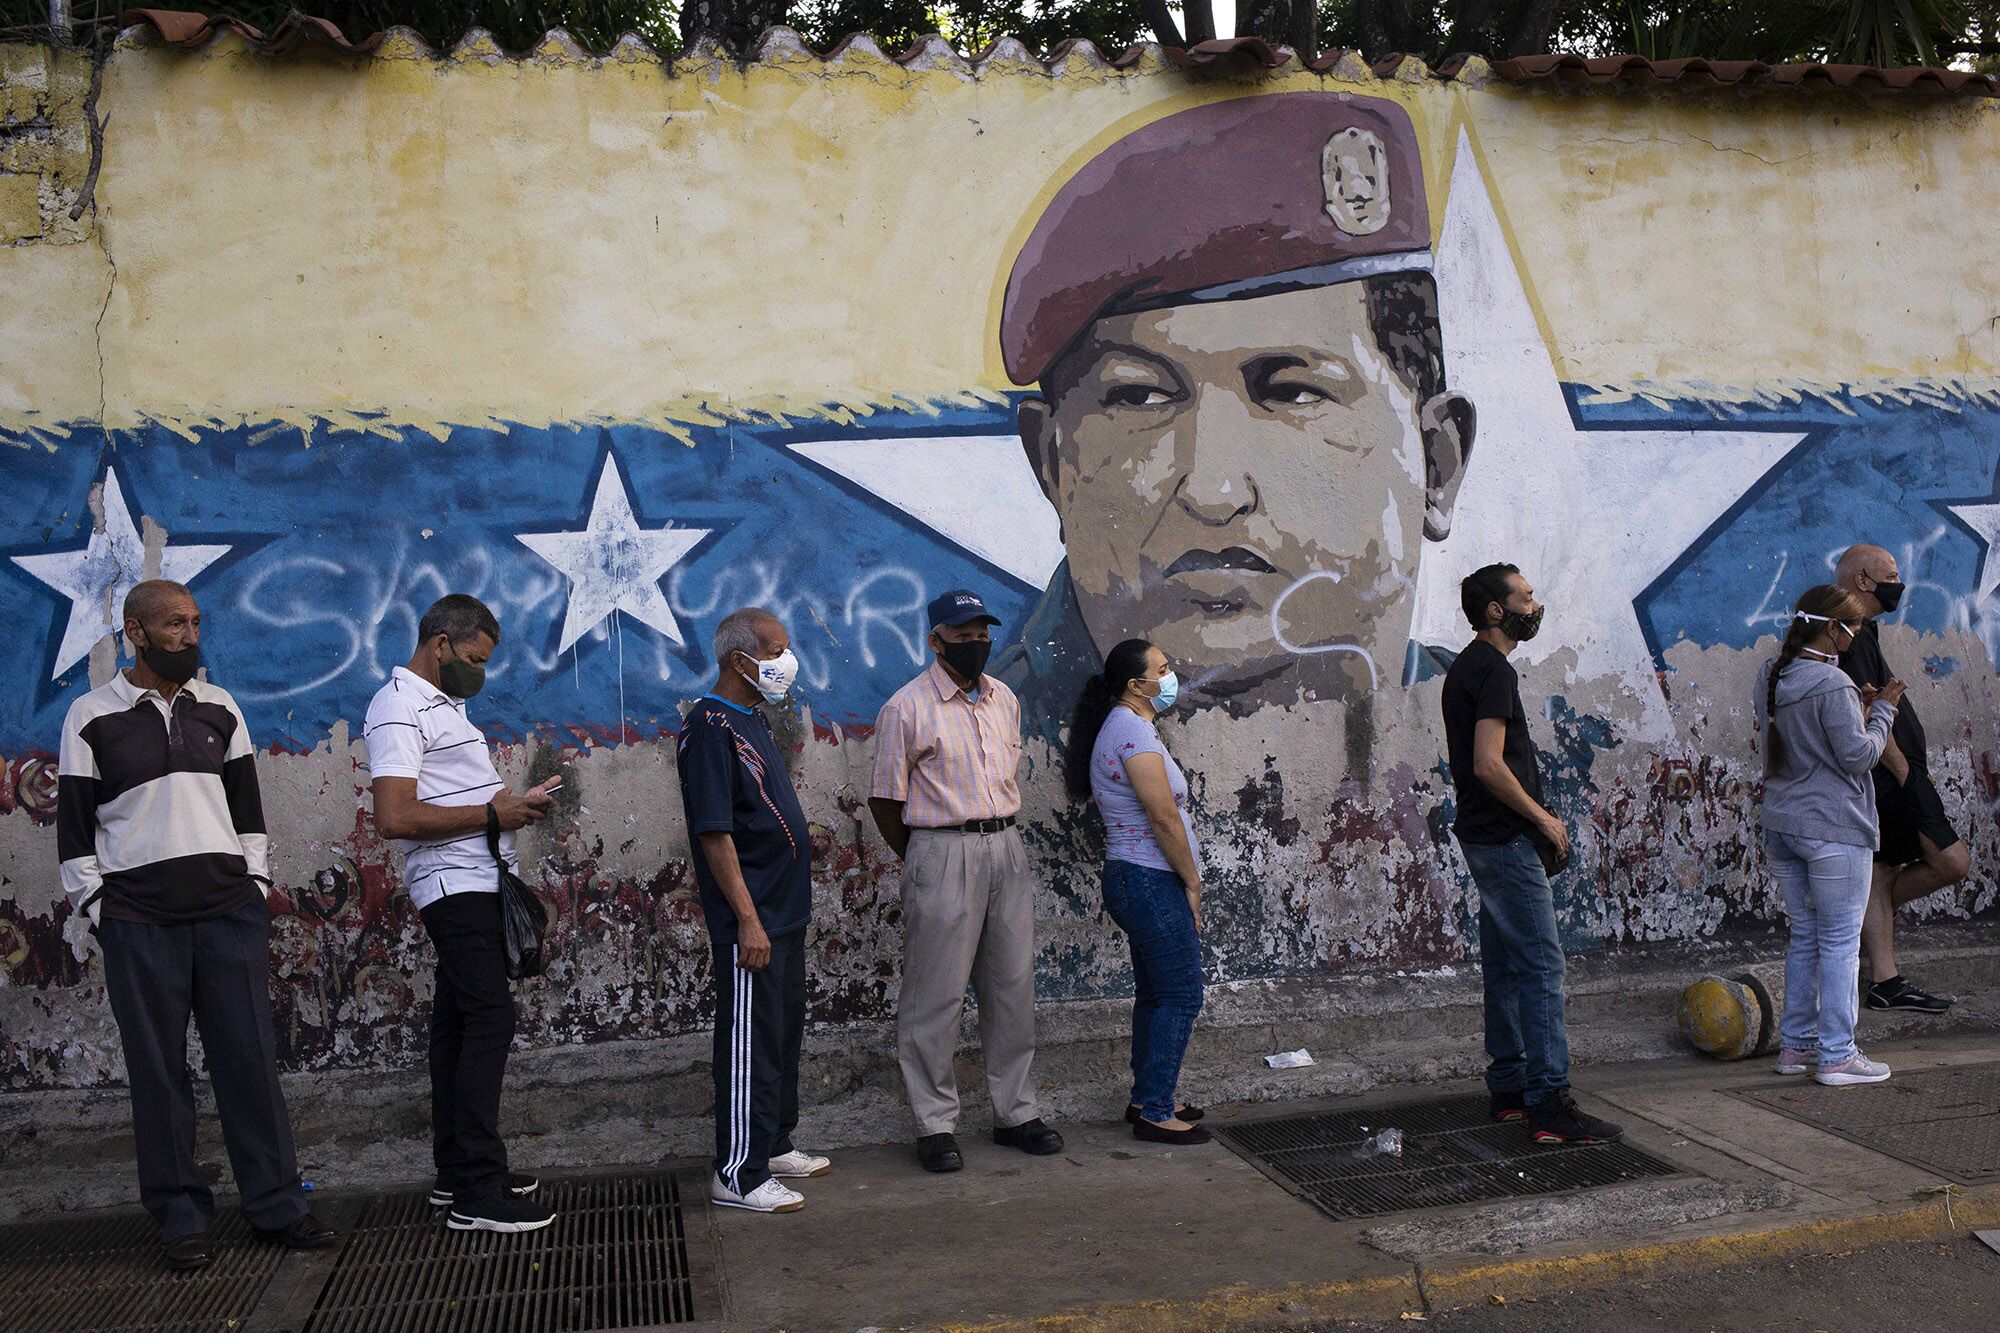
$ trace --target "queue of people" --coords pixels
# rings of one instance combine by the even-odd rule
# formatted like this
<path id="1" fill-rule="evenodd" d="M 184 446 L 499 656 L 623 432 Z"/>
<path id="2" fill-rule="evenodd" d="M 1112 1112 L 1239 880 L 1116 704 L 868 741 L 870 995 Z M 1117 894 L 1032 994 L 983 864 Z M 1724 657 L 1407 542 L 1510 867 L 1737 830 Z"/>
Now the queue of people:
<path id="1" fill-rule="evenodd" d="M 247 723 L 226 690 L 198 676 L 201 612 L 184 586 L 153 579 L 128 594 L 122 627 L 137 660 L 69 709 L 59 758 L 58 839 L 64 891 L 97 934 L 129 1076 L 141 1195 L 175 1269 L 207 1266 L 213 1199 L 196 1162 L 186 1026 L 200 1028 L 244 1211 L 258 1235 L 300 1249 L 337 1240 L 306 1206 L 277 1067 L 269 994 L 268 844 Z M 1928 778 L 1923 731 L 1882 657 L 1875 622 L 1902 594 L 1892 556 L 1860 545 L 1840 559 L 1835 582 L 1805 592 L 1754 699 L 1765 754 L 1760 826 L 1791 928 L 1778 1071 L 1841 1087 L 1890 1077 L 1855 1045 L 1861 953 L 1870 958 L 1869 1007 L 1936 1012 L 1946 1007 L 1896 971 L 1893 910 L 1965 876 L 1970 862 Z M 1009 687 L 985 672 L 998 620 L 974 591 L 950 590 L 928 606 L 930 663 L 881 708 L 869 805 L 881 837 L 902 862 L 903 950 L 895 1044 L 923 1170 L 961 1171 L 956 1046 L 968 983 L 975 991 L 994 1142 L 1042 1157 L 1064 1147 L 1035 1092 L 1034 875 L 1020 832 L 1021 709 Z M 467 715 L 502 629 L 486 605 L 452 593 L 424 612 L 412 656 L 376 693 L 365 721 L 376 829 L 402 852 L 404 881 L 436 954 L 429 1041 L 435 1205 L 451 1230 L 531 1232 L 553 1221 L 533 1176 L 510 1170 L 498 1114 L 515 1019 L 499 905 L 500 869 L 518 870 L 515 834 L 551 813 L 560 776 L 515 793 L 500 779 L 487 739 Z M 805 1206 L 795 1182 L 827 1174 L 833 1163 L 796 1145 L 811 906 L 811 835 L 764 706 L 787 698 L 799 670 L 785 624 L 767 610 L 742 608 L 716 628 L 716 684 L 685 713 L 676 762 L 714 975 L 715 1152 L 709 1198 L 719 1206 L 782 1214 Z M 1538 633 L 1546 612 L 1519 568 L 1494 563 L 1462 581 L 1462 608 L 1474 637 L 1451 662 L 1440 698 L 1455 800 L 1454 833 L 1477 890 L 1490 1114 L 1550 1144 L 1615 1142 L 1623 1131 L 1582 1111 L 1570 1091 L 1562 948 L 1551 882 L 1572 855 L 1565 824 L 1547 805 L 1511 653 Z M 1128 1122 L 1139 1141 L 1194 1146 L 1211 1137 L 1176 1085 L 1202 1000 L 1202 856 L 1183 772 L 1161 732 L 1181 693 L 1175 666 L 1156 644 L 1136 637 L 1116 645 L 1076 698 L 1063 759 L 1068 797 L 1099 812 L 1106 837 L 1101 901 L 1129 944 L 1134 980 Z"/>

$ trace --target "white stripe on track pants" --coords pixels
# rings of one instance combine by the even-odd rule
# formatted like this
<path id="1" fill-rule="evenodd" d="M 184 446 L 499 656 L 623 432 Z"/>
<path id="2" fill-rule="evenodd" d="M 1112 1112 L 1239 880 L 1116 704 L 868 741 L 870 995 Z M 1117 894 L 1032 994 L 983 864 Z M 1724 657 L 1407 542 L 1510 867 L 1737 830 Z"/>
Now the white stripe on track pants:
<path id="1" fill-rule="evenodd" d="M 713 1060 L 716 1101 L 716 1174 L 734 1192 L 745 1195 L 769 1179 L 768 1160 L 794 1150 L 791 1136 L 798 1120 L 798 1074 L 806 1004 L 805 930 L 772 939 L 772 961 L 756 973 L 736 966 L 737 947 L 732 940 L 715 944 L 716 1019 Z"/>

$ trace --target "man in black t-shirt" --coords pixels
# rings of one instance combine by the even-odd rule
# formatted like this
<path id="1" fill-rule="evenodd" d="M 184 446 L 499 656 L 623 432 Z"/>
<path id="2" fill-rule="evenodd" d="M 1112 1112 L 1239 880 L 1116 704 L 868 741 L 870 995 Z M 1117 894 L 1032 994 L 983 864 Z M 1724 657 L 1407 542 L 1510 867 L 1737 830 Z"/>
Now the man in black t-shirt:
<path id="1" fill-rule="evenodd" d="M 1942 1013 L 1952 1002 L 1920 990 L 1901 974 L 1894 950 L 1894 912 L 1902 905 L 1964 880 L 1971 867 L 1968 849 L 1950 823 L 1928 771 L 1926 737 L 1915 706 L 1906 696 L 1896 715 L 1890 741 L 1873 773 L 1880 830 L 1869 903 L 1862 928 L 1862 947 L 1869 960 L 1871 981 L 1864 998 L 1871 1009 Z M 1838 583 L 1856 596 L 1870 616 L 1839 662 L 1843 670 L 1865 691 L 1881 687 L 1894 677 L 1881 651 L 1877 617 L 1897 609 L 1903 592 L 1897 560 L 1887 549 L 1862 543 L 1846 550 L 1835 568 Z"/>
<path id="2" fill-rule="evenodd" d="M 712 1203 L 767 1213 L 797 1211 L 805 1199 L 782 1180 L 822 1175 L 831 1168 L 828 1159 L 797 1150 L 790 1139 L 798 1120 L 798 1073 L 806 1005 L 805 933 L 811 910 L 809 826 L 769 725 L 757 705 L 784 699 L 798 671 L 785 627 L 768 612 L 751 607 L 725 617 L 715 635 L 718 685 L 686 712 L 678 740 L 677 763 L 699 893 L 713 948 L 717 1013 L 712 1067 L 716 1091 L 716 1153 L 710 1195 Z"/>
<path id="3" fill-rule="evenodd" d="M 1577 1106 L 1570 1092 L 1564 989 L 1565 966 L 1547 874 L 1567 862 L 1570 842 L 1562 822 L 1541 803 L 1541 779 L 1509 653 L 1539 630 L 1544 611 L 1528 582 L 1512 564 L 1493 564 L 1472 573 L 1461 584 L 1462 608 L 1477 637 L 1455 658 L 1444 680 L 1442 707 L 1457 808 L 1454 830 L 1480 896 L 1479 930 L 1491 1114 L 1499 1121 L 1526 1119 L 1537 1143 L 1603 1143 L 1621 1138 L 1621 1127 L 1590 1117 Z"/>

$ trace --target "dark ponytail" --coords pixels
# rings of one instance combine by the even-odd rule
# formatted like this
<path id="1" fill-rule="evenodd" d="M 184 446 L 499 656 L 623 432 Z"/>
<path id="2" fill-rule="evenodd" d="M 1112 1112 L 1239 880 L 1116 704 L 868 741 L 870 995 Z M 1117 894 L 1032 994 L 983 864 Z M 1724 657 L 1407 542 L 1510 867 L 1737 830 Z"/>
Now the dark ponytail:
<path id="1" fill-rule="evenodd" d="M 1778 656 L 1768 675 L 1765 718 L 1766 738 L 1765 778 L 1778 776 L 1786 762 L 1785 746 L 1775 722 L 1779 676 L 1821 631 L 1827 621 L 1856 621 L 1866 618 L 1863 608 L 1850 592 L 1837 584 L 1821 584 L 1810 589 L 1798 599 Z M 1823 618 L 1808 621 L 1798 613 Z"/>
<path id="2" fill-rule="evenodd" d="M 1145 639 L 1123 640 L 1107 654 L 1103 671 L 1086 679 L 1073 711 L 1064 759 L 1065 785 L 1072 800 L 1082 802 L 1091 795 L 1090 760 L 1106 718 L 1131 681 L 1143 675 L 1147 656 L 1153 645 Z"/>

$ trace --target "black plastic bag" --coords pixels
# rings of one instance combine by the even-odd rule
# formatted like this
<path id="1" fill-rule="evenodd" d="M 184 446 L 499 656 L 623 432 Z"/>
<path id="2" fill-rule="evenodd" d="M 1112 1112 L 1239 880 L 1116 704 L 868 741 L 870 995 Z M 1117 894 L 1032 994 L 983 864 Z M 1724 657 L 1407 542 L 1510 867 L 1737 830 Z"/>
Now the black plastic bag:
<path id="1" fill-rule="evenodd" d="M 498 891 L 503 929 L 506 974 L 512 980 L 539 976 L 544 970 L 543 942 L 549 919 L 546 906 L 524 881 L 509 869 L 500 852 L 498 816 L 489 803 L 486 810 L 487 842 L 498 867 Z"/>

